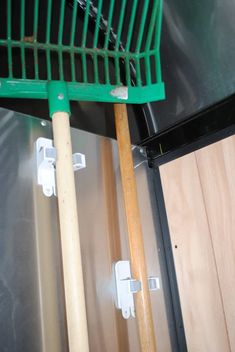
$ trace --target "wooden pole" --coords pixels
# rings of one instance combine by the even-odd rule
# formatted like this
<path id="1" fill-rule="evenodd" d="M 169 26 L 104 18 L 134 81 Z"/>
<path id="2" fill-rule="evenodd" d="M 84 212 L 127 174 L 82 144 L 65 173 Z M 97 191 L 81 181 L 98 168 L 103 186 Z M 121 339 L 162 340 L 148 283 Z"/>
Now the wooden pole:
<path id="1" fill-rule="evenodd" d="M 52 118 L 53 124 L 54 144 L 57 153 L 56 170 L 57 189 L 59 213 L 63 269 L 66 307 L 66 312 L 68 332 L 69 348 L 69 352 L 89 352 L 87 323 L 85 303 L 84 285 L 83 280 L 81 253 L 79 234 L 76 197 L 74 174 L 72 160 L 72 152 L 70 131 L 69 116 L 66 112 L 58 112 L 53 114 Z"/>
<path id="2" fill-rule="evenodd" d="M 127 113 L 127 108 L 125 104 L 114 104 L 116 131 L 118 144 L 122 183 L 124 198 L 127 223 L 129 244 L 131 261 L 131 267 L 133 278 L 140 280 L 142 285 L 142 290 L 135 294 L 135 302 L 136 312 L 141 348 L 141 352 L 156 352 L 156 347 L 154 329 L 151 307 L 149 291 L 147 279 L 147 274 L 143 241 L 139 209 L 138 205 L 137 192 L 132 155 L 129 129 Z"/>

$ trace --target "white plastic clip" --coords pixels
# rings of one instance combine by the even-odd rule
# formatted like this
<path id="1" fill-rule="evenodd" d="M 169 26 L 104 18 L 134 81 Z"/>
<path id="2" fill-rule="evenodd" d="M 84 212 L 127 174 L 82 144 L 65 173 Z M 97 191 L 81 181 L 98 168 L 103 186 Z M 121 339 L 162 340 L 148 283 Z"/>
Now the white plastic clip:
<path id="1" fill-rule="evenodd" d="M 74 171 L 76 171 L 82 169 L 86 167 L 86 164 L 85 155 L 80 153 L 74 153 L 73 156 L 73 165 Z"/>
<path id="2" fill-rule="evenodd" d="M 151 291 L 155 291 L 160 289 L 160 281 L 158 277 L 150 277 L 148 278 L 148 282 L 149 290 Z"/>
<path id="3" fill-rule="evenodd" d="M 128 319 L 130 316 L 135 317 L 135 311 L 133 294 L 141 290 L 141 282 L 137 280 L 131 278 L 131 274 L 130 263 L 129 261 L 119 261 L 114 264 L 114 272 L 116 288 L 115 302 L 117 309 L 122 310 L 122 314 L 125 319 Z M 149 277 L 148 280 L 149 288 L 151 291 L 158 290 L 160 286 L 159 278 L 155 277 Z"/>
<path id="4" fill-rule="evenodd" d="M 37 173 L 37 183 L 42 186 L 43 192 L 45 196 L 50 197 L 54 194 L 55 196 L 56 194 L 55 168 L 56 156 L 56 150 L 53 146 L 53 142 L 51 139 L 41 138 L 43 137 L 37 139 L 36 144 Z M 74 171 L 76 171 L 86 167 L 85 155 L 80 153 L 74 153 L 73 156 L 73 165 Z"/>
<path id="5" fill-rule="evenodd" d="M 50 197 L 54 194 L 56 196 L 55 177 L 55 169 L 56 151 L 52 144 L 52 140 L 44 138 L 38 138 L 36 142 L 36 148 L 37 170 L 37 181 L 39 185 L 42 185 L 43 192 L 45 196 Z"/>
<path id="6" fill-rule="evenodd" d="M 133 292 L 138 292 L 141 288 L 141 284 L 139 281 L 131 279 L 130 265 L 129 261 L 119 261 L 114 264 L 115 277 L 116 287 L 116 307 L 122 310 L 122 314 L 125 319 L 128 319 L 130 316 L 135 317 L 134 301 L 133 296 Z"/>

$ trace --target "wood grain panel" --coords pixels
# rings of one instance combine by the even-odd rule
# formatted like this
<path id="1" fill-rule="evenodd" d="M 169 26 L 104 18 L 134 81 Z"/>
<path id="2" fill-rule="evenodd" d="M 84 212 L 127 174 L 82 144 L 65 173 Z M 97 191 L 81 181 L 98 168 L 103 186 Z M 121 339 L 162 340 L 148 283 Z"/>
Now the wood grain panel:
<path id="1" fill-rule="evenodd" d="M 161 166 L 160 170 L 171 237 L 178 284 L 187 343 L 189 352 L 206 352 L 210 351 L 217 352 L 226 352 L 230 350 L 223 308 L 217 274 L 210 232 L 201 187 L 195 156 L 193 153 L 165 165 Z"/>
<path id="2" fill-rule="evenodd" d="M 223 301 L 231 347 L 231 351 L 235 351 L 235 302 L 234 298 L 235 286 L 235 236 L 234 236 L 235 222 L 235 137 L 231 137 L 198 151 L 197 150 L 196 155 L 199 171 L 206 207 L 212 238 Z"/>

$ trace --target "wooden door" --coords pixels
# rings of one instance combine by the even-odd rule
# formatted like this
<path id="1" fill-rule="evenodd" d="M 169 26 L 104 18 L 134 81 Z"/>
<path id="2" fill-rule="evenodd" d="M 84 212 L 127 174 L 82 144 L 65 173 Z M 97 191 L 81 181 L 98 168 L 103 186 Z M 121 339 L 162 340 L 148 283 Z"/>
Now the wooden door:
<path id="1" fill-rule="evenodd" d="M 189 352 L 228 351 L 235 351 L 235 301 L 234 297 L 235 287 L 235 137 L 231 137 L 175 160 L 160 167 L 160 171 L 171 239 L 183 317 L 188 348 Z"/>

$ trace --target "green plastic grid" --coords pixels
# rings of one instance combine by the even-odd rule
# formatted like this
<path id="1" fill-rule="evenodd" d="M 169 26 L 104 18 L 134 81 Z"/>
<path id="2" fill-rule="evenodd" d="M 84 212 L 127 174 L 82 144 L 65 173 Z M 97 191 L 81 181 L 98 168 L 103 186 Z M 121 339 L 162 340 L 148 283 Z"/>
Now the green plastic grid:
<path id="1" fill-rule="evenodd" d="M 0 38 L 0 48 L 7 48 L 8 76 L 0 78 L 0 97 L 32 98 L 43 99 L 48 98 L 48 81 L 67 81 L 68 96 L 70 100 L 109 102 L 142 103 L 164 99 L 165 95 L 161 74 L 159 46 L 160 42 L 162 11 L 162 0 L 124 0 L 118 1 L 112 0 L 108 1 L 108 8 L 104 0 L 71 1 L 59 0 L 59 23 L 56 43 L 51 41 L 53 11 L 55 0 L 47 0 L 45 39 L 40 41 L 39 36 L 40 0 L 31 0 L 34 4 L 32 33 L 30 41 L 25 29 L 27 0 L 20 0 L 19 27 L 20 38 L 15 39 L 12 33 L 12 26 L 14 19 L 12 10 L 15 2 L 11 0 L 6 0 L 6 38 Z M 21 77 L 15 77 L 14 70 L 14 55 L 13 51 L 16 47 L 20 50 L 21 72 Z M 65 14 L 69 7 L 71 21 L 69 39 L 65 44 L 64 35 Z M 26 59 L 29 52 L 33 53 L 34 77 L 27 78 Z M 46 61 L 46 78 L 40 79 L 39 56 L 41 52 L 45 53 Z M 65 54 L 70 56 L 70 78 L 65 80 L 64 58 Z M 52 59 L 52 53 L 56 53 L 58 57 L 58 79 L 53 79 L 53 72 L 55 68 L 55 64 Z M 79 18 L 82 18 L 82 27 L 79 44 L 76 43 Z M 88 58 L 92 61 L 93 79 L 88 78 Z M 88 29 L 91 22 L 94 22 L 92 42 L 88 37 Z M 104 78 L 100 78 L 100 61 L 104 72 Z M 98 43 L 101 35 L 104 37 L 102 46 Z M 77 65 L 80 65 L 81 75 L 77 75 Z M 110 67 L 112 63 L 113 77 L 111 77 Z M 104 5 L 107 13 L 107 19 L 104 15 Z M 102 31 L 105 22 L 106 28 Z"/>

